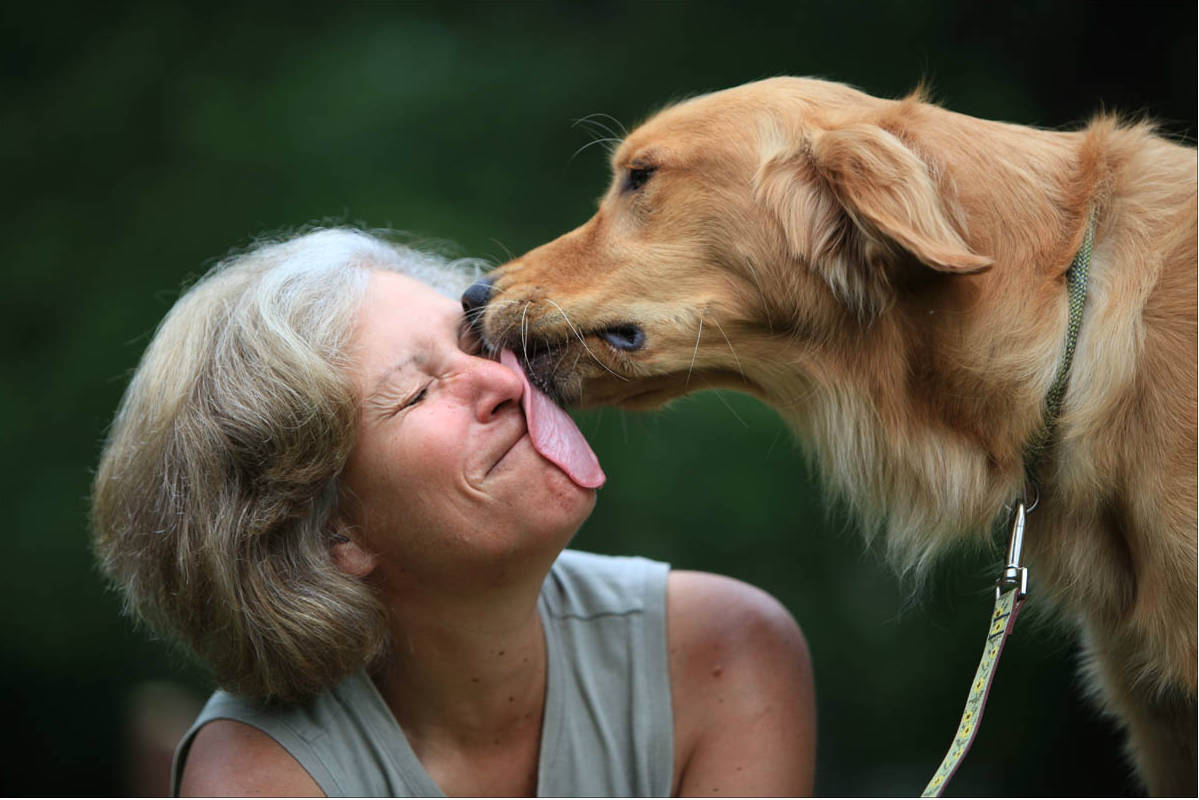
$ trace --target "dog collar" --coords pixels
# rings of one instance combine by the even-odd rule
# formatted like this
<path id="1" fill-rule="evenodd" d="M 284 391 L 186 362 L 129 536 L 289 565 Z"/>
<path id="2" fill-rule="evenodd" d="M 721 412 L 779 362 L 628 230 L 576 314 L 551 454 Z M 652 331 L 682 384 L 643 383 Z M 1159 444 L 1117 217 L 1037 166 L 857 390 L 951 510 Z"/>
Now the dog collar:
<path id="1" fill-rule="evenodd" d="M 1025 446 L 1024 467 L 1028 488 L 1035 490 L 1037 485 L 1037 468 L 1042 457 L 1051 443 L 1062 408 L 1080 330 L 1087 289 L 1096 225 L 1093 211 L 1088 221 L 1082 244 L 1066 273 L 1069 308 L 1065 353 L 1045 400 L 1042 423 Z"/>
<path id="2" fill-rule="evenodd" d="M 946 755 L 923 792 L 922 797 L 940 797 L 971 746 L 978 730 L 1001 652 L 1014 627 L 1015 619 L 1028 593 L 1028 570 L 1022 563 L 1021 555 L 1026 515 L 1036 504 L 1038 464 L 1052 441 L 1061 411 L 1079 334 L 1086 295 L 1096 225 L 1093 211 L 1085 229 L 1083 242 L 1066 273 L 1069 308 L 1065 354 L 1045 399 L 1042 423 L 1026 445 L 1024 462 L 1025 480 L 1024 496 L 1015 502 L 1011 520 L 1007 562 L 995 588 L 995 603 L 982 657 L 974 677 L 957 731 Z M 1027 496 L 1030 491 L 1034 493 L 1033 503 L 1026 508 Z"/>

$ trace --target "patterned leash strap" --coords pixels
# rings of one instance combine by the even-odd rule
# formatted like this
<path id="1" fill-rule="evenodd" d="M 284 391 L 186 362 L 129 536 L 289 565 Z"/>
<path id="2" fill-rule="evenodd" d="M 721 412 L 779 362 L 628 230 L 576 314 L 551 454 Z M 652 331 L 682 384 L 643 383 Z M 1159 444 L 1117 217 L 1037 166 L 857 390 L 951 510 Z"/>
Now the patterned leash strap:
<path id="1" fill-rule="evenodd" d="M 923 792 L 921 797 L 940 797 L 945 788 L 969 750 L 977 733 L 1002 649 L 1013 629 L 1016 617 L 1028 593 L 1028 571 L 1020 564 L 1026 511 L 1022 501 L 1015 509 L 1008 555 L 1008 562 L 995 589 L 996 596 L 994 609 L 982 657 L 974 678 L 956 734 L 942 762 Z"/>

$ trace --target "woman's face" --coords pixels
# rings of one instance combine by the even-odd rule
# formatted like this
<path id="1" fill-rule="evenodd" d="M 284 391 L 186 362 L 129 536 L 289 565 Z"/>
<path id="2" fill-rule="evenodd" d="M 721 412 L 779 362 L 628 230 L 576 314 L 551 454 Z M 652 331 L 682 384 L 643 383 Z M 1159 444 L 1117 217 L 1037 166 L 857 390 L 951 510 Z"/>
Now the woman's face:
<path id="1" fill-rule="evenodd" d="M 360 530 L 366 546 L 380 556 L 378 568 L 395 577 L 422 564 L 439 571 L 473 565 L 502 566 L 508 558 L 526 559 L 534 553 L 555 558 L 594 507 L 595 491 L 581 488 L 532 448 L 521 403 L 522 378 L 498 362 L 479 356 L 458 304 L 420 282 L 400 274 L 378 271 L 373 272 L 351 341 L 351 368 L 360 401 L 359 433 L 342 481 L 347 494 L 345 513 Z"/>

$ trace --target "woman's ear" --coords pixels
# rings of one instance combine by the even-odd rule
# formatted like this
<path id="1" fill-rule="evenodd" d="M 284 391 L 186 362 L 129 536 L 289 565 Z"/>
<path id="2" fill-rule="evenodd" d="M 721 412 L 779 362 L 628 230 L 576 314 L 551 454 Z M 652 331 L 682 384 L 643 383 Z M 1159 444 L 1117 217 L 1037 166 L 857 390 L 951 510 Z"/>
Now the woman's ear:
<path id="1" fill-rule="evenodd" d="M 334 563 L 338 569 L 347 574 L 357 577 L 365 577 L 374 571 L 377 565 L 377 555 L 343 533 L 333 535 L 330 551 Z"/>

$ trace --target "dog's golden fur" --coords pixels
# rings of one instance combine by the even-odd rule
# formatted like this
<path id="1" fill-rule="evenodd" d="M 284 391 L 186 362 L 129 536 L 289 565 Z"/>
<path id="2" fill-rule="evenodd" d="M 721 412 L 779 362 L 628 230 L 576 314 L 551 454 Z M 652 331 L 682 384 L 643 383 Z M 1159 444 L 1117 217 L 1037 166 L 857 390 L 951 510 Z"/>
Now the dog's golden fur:
<path id="1" fill-rule="evenodd" d="M 898 101 L 877 99 L 837 83 L 781 77 L 691 99 L 659 113 L 627 137 L 612 156 L 614 180 L 592 220 L 500 268 L 480 326 L 488 343 L 523 354 L 536 381 L 569 403 L 650 407 L 690 390 L 725 386 L 750 392 L 776 407 L 808 446 L 826 479 L 885 541 L 897 564 L 916 573 L 953 545 L 988 538 L 994 520 L 1023 487 L 1023 448 L 1042 421 L 1044 398 L 1063 357 L 1068 311 L 1064 277 L 1093 212 L 1097 227 L 1085 315 L 1056 440 L 1041 466 L 1040 504 L 1030 518 L 1027 547 L 1040 605 L 1050 601 L 1081 631 L 1092 687 L 1128 729 L 1137 767 L 1153 792 L 1193 794 L 1196 777 L 1196 152 L 1157 136 L 1150 125 L 1101 116 L 1077 132 L 1055 132 L 976 119 L 931 105 L 920 93 Z"/>

